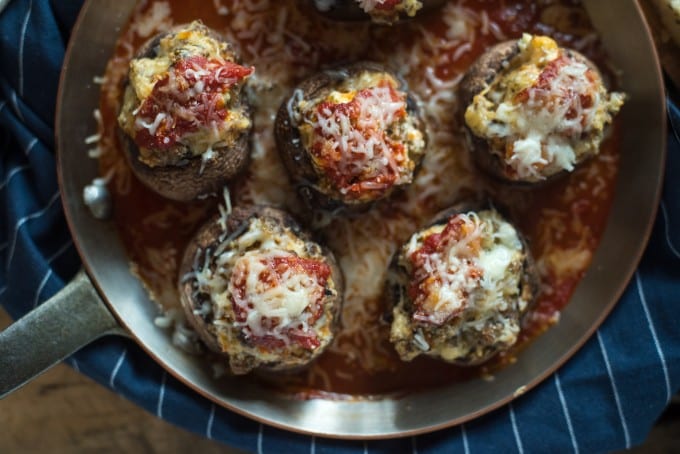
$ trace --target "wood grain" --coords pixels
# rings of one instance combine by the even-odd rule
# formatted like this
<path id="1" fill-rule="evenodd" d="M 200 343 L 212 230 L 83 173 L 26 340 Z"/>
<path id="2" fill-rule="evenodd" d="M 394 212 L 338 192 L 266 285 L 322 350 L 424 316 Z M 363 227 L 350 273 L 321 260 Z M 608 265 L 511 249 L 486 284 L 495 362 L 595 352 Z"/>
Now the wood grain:
<path id="1" fill-rule="evenodd" d="M 0 402 L 0 453 L 48 452 L 53 453 L 121 453 L 162 453 L 166 454 L 191 452 L 210 453 L 237 453 L 241 452 L 190 433 L 160 420 L 65 365 L 60 364 Z M 0 330 L 10 324 L 10 319 L 4 311 L 0 308 Z"/>

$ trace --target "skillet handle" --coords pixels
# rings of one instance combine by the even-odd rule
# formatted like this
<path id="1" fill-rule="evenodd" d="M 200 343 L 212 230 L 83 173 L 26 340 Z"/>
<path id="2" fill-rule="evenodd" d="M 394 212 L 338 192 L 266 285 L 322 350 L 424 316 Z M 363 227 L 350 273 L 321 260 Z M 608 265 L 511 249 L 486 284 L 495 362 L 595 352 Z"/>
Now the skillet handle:
<path id="1" fill-rule="evenodd" d="M 61 291 L 0 333 L 0 398 L 4 397 L 39 375 L 80 348 L 100 337 L 109 334 L 125 334 L 97 292 L 87 274 L 81 270 Z"/>

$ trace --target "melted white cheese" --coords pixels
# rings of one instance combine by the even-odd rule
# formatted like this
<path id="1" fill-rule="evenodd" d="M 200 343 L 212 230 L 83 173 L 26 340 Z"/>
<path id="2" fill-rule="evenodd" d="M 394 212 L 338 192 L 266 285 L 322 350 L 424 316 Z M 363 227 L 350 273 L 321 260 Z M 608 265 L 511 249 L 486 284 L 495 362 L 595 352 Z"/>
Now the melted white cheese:
<path id="1" fill-rule="evenodd" d="M 295 268 L 285 270 L 280 277 L 272 269 L 274 258 L 297 257 L 306 257 L 305 243 L 288 231 L 277 231 L 271 220 L 260 218 L 253 218 L 244 232 L 231 242 L 223 242 L 214 252 L 207 251 L 205 263 L 195 267 L 194 275 L 200 291 L 209 294 L 212 300 L 216 319 L 222 319 L 234 311 L 232 303 L 247 313 L 245 322 L 233 322 L 233 326 L 243 331 L 246 336 L 271 336 L 288 344 L 290 340 L 284 333 L 294 327 L 303 333 L 311 333 L 308 321 L 310 314 L 304 311 L 322 296 L 325 288 L 319 284 L 315 277 Z M 265 318 L 276 321 L 275 326 L 269 327 L 264 323 Z M 235 287 L 244 283 L 243 290 Z"/>
<path id="2" fill-rule="evenodd" d="M 301 270 L 287 269 L 277 280 L 272 273 L 272 260 L 276 257 L 284 257 L 292 255 L 284 251 L 271 250 L 267 252 L 255 251 L 247 252 L 236 260 L 233 270 L 235 276 L 245 275 L 245 286 L 242 297 L 240 291 L 235 286 L 234 277 L 230 280 L 228 291 L 232 296 L 234 303 L 248 313 L 245 324 L 253 335 L 258 336 L 271 335 L 285 340 L 284 332 L 288 329 L 300 325 L 302 332 L 309 332 L 309 326 L 307 322 L 309 314 L 303 314 L 310 304 L 318 299 L 324 290 L 314 277 Z M 278 323 L 272 330 L 263 326 L 263 321 L 265 317 L 269 319 L 276 319 Z M 263 282 L 263 278 L 274 279 L 274 282 Z"/>
<path id="3" fill-rule="evenodd" d="M 369 13 L 373 11 L 379 6 L 385 4 L 387 0 L 355 0 L 364 11 Z"/>
<path id="4" fill-rule="evenodd" d="M 467 306 L 468 295 L 477 288 L 479 279 L 474 272 L 478 267 L 477 258 L 471 254 L 468 245 L 472 242 L 480 238 L 482 228 L 479 219 L 473 212 L 469 214 L 461 214 L 458 218 L 463 220 L 468 233 L 458 241 L 451 242 L 445 250 L 425 255 L 421 272 L 429 276 L 425 281 L 426 300 L 422 303 L 426 316 L 420 320 L 438 324 L 444 323 L 449 317 L 463 309 Z M 415 234 L 405 252 L 410 256 L 420 248 L 419 242 L 413 240 L 419 237 Z M 446 226 L 437 226 L 427 232 L 430 234 L 441 233 Z"/>
<path id="5" fill-rule="evenodd" d="M 566 56 L 552 39 L 525 34 L 518 42 L 520 53 L 511 63 L 514 67 L 506 73 L 501 73 L 493 83 L 474 98 L 465 115 L 466 122 L 475 134 L 492 141 L 508 141 L 496 153 L 506 153 L 502 158 L 522 180 L 537 181 L 563 170 L 572 171 L 581 155 L 597 152 L 602 131 L 623 103 L 623 95 L 616 93 L 608 94 L 598 75 L 584 63 L 574 58 Z M 559 68 L 555 77 L 551 78 L 546 86 L 536 86 L 545 67 L 559 58 L 567 58 Z M 525 90 L 528 95 L 527 101 L 518 102 L 515 97 Z M 583 96 L 589 98 L 591 104 L 585 106 L 580 103 Z"/>
<path id="6" fill-rule="evenodd" d="M 430 277 L 426 282 L 427 299 L 423 306 L 428 316 L 422 320 L 440 325 L 452 315 L 462 310 L 474 315 L 472 324 L 481 326 L 478 322 L 484 322 L 491 316 L 507 308 L 507 296 L 515 293 L 519 286 L 520 270 L 517 264 L 522 262 L 523 248 L 515 229 L 494 211 L 483 211 L 478 214 L 470 213 L 457 215 L 457 219 L 463 221 L 463 234 L 458 240 L 446 245 L 445 250 L 426 255 L 423 269 Z M 439 225 L 413 236 L 404 251 L 407 256 L 417 251 L 425 238 L 430 235 L 441 233 L 446 227 Z"/>
<path id="7" fill-rule="evenodd" d="M 414 126 L 414 121 L 406 112 L 406 95 L 396 89 L 397 83 L 391 78 L 377 73 L 365 72 L 332 91 L 323 99 L 311 101 L 300 99 L 297 103 L 297 110 L 305 120 L 300 129 L 304 145 L 309 151 L 315 143 L 321 143 L 325 150 L 323 159 L 337 153 L 339 159 L 331 164 L 337 165 L 340 174 L 363 177 L 367 180 L 383 175 L 396 175 L 395 185 L 411 182 L 413 165 L 409 160 L 409 153 L 416 155 L 423 152 L 424 144 L 424 134 Z M 323 100 L 335 104 L 355 103 L 358 110 L 356 119 L 352 120 L 345 109 L 332 110 L 328 108 L 318 111 L 317 107 Z M 404 145 L 405 149 L 397 153 L 388 140 L 388 136 Z M 376 184 L 376 188 L 371 188 L 368 181 L 363 181 L 362 187 L 366 189 L 383 189 L 384 183 Z M 346 194 L 349 188 L 339 188 L 341 194 Z M 290 118 L 298 118 L 297 114 Z M 321 163 L 322 168 L 327 164 Z"/>
<path id="8" fill-rule="evenodd" d="M 194 110 L 174 101 L 196 99 L 206 102 L 202 96 L 205 91 L 205 82 L 200 79 L 211 74 L 208 70 L 198 65 L 187 67 L 180 75 L 176 70 L 176 64 L 181 60 L 193 55 L 203 56 L 223 62 L 233 62 L 233 55 L 227 45 L 210 36 L 208 29 L 196 20 L 183 29 L 175 32 L 160 40 L 157 54 L 152 58 L 133 58 L 129 64 L 129 84 L 126 90 L 124 102 L 118 121 L 123 129 L 129 136 L 134 138 L 139 130 L 146 129 L 151 136 L 155 135 L 159 128 L 171 128 L 179 118 L 186 123 L 200 126 L 183 134 L 178 143 L 187 146 L 193 156 L 202 155 L 203 165 L 214 157 L 213 150 L 231 145 L 244 131 L 251 127 L 251 122 L 243 108 L 229 108 L 229 103 L 232 98 L 230 88 L 218 97 L 211 97 L 211 110 L 228 109 L 228 114 L 223 120 L 211 119 L 207 124 L 203 125 Z M 153 119 L 138 117 L 141 107 L 152 94 L 155 88 L 160 93 L 169 95 L 165 101 L 157 104 L 159 111 Z M 223 67 L 219 67 L 215 72 L 215 79 L 230 87 L 240 81 L 222 76 Z M 166 165 L 170 162 L 155 162 L 154 158 L 150 158 L 146 149 L 140 148 L 141 160 L 151 166 Z M 167 83 L 161 87 L 157 83 L 167 77 Z M 170 138 L 164 137 L 164 144 L 170 143 Z M 219 105 L 218 100 L 224 100 L 224 106 Z"/>
<path id="9" fill-rule="evenodd" d="M 400 171 L 390 146 L 381 133 L 398 120 L 399 114 L 405 110 L 406 106 L 404 100 L 393 101 L 390 87 L 373 87 L 360 98 L 349 95 L 352 99 L 344 101 L 348 96 L 342 93 L 334 92 L 329 96 L 334 102 L 349 102 L 357 99 L 359 110 L 355 127 L 346 111 L 325 109 L 320 112 L 309 123 L 315 131 L 320 131 L 323 137 L 328 139 L 333 149 L 340 152 L 341 159 L 339 163 L 342 173 L 353 175 L 361 174 L 364 170 L 377 167 L 382 168 L 390 167 L 398 175 Z"/>

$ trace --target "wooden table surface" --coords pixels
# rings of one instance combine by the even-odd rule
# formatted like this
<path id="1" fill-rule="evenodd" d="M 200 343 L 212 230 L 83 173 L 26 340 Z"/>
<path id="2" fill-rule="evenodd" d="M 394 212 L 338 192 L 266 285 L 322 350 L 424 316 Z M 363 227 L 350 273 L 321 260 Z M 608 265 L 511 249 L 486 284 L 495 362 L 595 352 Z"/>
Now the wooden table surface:
<path id="1" fill-rule="evenodd" d="M 0 402 L 0 453 L 20 453 L 33 452 L 56 453 L 162 453 L 166 454 L 191 452 L 200 453 L 234 453 L 239 452 L 166 423 L 61 363 Z M 4 311 L 0 308 L 0 330 L 9 325 L 10 319 Z"/>

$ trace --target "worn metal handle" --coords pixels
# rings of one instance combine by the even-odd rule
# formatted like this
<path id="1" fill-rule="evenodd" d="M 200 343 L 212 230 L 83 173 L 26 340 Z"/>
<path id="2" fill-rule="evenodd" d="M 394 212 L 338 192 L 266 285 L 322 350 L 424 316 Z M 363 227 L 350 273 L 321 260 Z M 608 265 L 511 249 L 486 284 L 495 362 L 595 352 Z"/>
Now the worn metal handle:
<path id="1" fill-rule="evenodd" d="M 85 272 L 80 271 L 67 286 L 47 301 L 20 319 L 0 333 L 0 398 L 9 394 L 79 349 L 103 335 L 125 333 L 99 295 Z"/>

